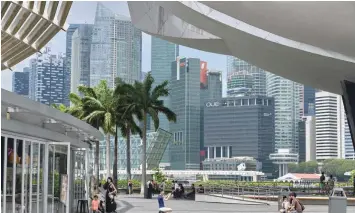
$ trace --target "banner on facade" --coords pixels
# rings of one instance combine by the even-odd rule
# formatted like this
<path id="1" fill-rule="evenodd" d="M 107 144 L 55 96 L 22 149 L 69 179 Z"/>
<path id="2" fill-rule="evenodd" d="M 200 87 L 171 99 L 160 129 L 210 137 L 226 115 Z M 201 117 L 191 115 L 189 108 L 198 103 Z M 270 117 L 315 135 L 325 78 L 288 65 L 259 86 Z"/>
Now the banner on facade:
<path id="1" fill-rule="evenodd" d="M 60 197 L 60 201 L 65 204 L 67 203 L 67 199 L 68 183 L 68 176 L 67 174 L 63 174 L 62 176 L 61 174 L 61 186 Z"/>

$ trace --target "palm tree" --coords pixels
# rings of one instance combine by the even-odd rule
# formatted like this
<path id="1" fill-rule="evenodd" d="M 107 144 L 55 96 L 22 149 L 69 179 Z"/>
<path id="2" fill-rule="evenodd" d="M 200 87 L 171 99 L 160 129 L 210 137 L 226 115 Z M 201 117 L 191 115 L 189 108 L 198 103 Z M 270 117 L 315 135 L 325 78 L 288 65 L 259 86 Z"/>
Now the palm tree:
<path id="1" fill-rule="evenodd" d="M 127 97 L 128 90 L 132 88 L 128 84 L 124 83 L 122 79 L 116 77 L 115 82 L 116 86 L 115 87 L 114 95 L 116 103 L 116 133 L 120 128 L 121 135 L 126 138 L 126 147 L 127 167 L 126 165 L 127 173 L 127 180 L 131 180 L 131 157 L 130 153 L 131 149 L 130 147 L 131 143 L 130 142 L 130 138 L 131 134 L 139 134 L 142 138 L 142 132 L 138 125 L 136 124 L 135 120 L 135 116 L 140 114 L 138 112 L 130 111 L 126 110 L 125 106 L 126 106 L 129 100 Z M 117 155 L 118 143 L 116 138 L 115 141 L 115 160 L 113 168 L 114 172 L 114 179 L 117 178 Z"/>
<path id="2" fill-rule="evenodd" d="M 115 102 L 113 98 L 113 90 L 108 87 L 106 81 L 102 81 L 93 89 L 89 89 L 85 92 L 91 93 L 91 96 L 87 95 L 82 98 L 82 104 L 83 102 L 82 108 L 84 112 L 87 112 L 87 115 L 82 119 L 90 123 L 95 123 L 95 122 L 99 123 L 105 135 L 106 145 L 106 161 L 107 177 L 111 176 L 110 175 L 110 138 L 111 134 L 115 134 L 115 115 L 114 106 Z"/>
<path id="3" fill-rule="evenodd" d="M 136 81 L 130 88 L 127 92 L 127 97 L 129 100 L 126 106 L 126 111 L 140 112 L 139 113 L 143 121 L 143 130 L 142 132 L 143 136 L 142 140 L 143 144 L 142 157 L 142 176 L 141 189 L 144 194 L 146 194 L 146 158 L 147 140 L 146 136 L 147 132 L 147 119 L 148 115 L 152 118 L 154 125 L 155 129 L 157 130 L 159 126 L 159 119 L 158 114 L 163 113 L 167 118 L 170 121 L 176 122 L 176 114 L 168 108 L 164 106 L 163 100 L 158 100 L 162 97 L 166 97 L 169 95 L 168 82 L 167 80 L 153 88 L 154 78 L 149 73 L 143 82 Z"/>

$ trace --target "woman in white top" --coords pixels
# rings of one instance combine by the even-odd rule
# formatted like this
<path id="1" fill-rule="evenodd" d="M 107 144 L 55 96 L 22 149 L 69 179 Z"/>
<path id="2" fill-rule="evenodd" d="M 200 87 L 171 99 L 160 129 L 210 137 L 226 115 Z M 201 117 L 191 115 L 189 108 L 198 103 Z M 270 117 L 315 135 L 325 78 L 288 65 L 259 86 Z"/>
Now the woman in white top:
<path id="1" fill-rule="evenodd" d="M 287 197 L 285 196 L 283 196 L 282 209 L 281 207 L 280 212 L 284 213 L 288 212 L 288 210 L 290 206 L 290 202 L 289 202 Z"/>

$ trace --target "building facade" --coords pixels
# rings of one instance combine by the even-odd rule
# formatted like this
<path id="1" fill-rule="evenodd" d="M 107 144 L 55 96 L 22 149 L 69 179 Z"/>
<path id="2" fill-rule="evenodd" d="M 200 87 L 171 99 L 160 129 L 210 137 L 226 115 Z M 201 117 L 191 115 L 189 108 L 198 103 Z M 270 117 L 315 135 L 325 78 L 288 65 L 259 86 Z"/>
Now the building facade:
<path id="1" fill-rule="evenodd" d="M 77 87 L 80 85 L 90 86 L 90 59 L 91 47 L 92 33 L 93 25 L 87 24 L 81 24 L 72 35 L 71 42 L 72 45 L 71 50 L 71 61 L 70 65 L 71 81 L 71 87 L 70 92 L 74 93 L 79 94 Z"/>
<path id="2" fill-rule="evenodd" d="M 227 56 L 227 76 L 230 76 L 237 72 L 241 71 L 245 71 L 249 74 L 253 76 L 252 91 L 249 95 L 265 96 L 266 94 L 266 73 L 264 70 L 257 67 L 242 60 L 232 56 Z M 230 86 L 227 85 L 227 90 L 233 91 L 233 84 L 228 85 Z M 249 78 L 245 78 L 246 82 L 247 81 L 251 80 Z M 245 83 L 246 86 L 249 83 Z"/>
<path id="3" fill-rule="evenodd" d="M 261 169 L 261 165 L 255 158 L 249 157 L 232 157 L 230 158 L 226 158 L 206 159 L 203 163 L 203 170 L 224 171 L 260 171 Z"/>
<path id="4" fill-rule="evenodd" d="M 345 128 L 345 122 L 346 118 L 342 101 L 341 96 L 332 93 L 321 91 L 316 93 L 315 99 L 316 109 L 316 159 L 319 161 L 335 158 L 344 158 L 344 150 Z"/>
<path id="5" fill-rule="evenodd" d="M 227 84 L 227 95 L 228 97 L 239 96 L 247 96 L 252 95 L 253 91 L 254 76 L 248 71 L 242 70 L 244 71 L 236 71 L 229 74 L 228 73 Z"/>
<path id="6" fill-rule="evenodd" d="M 207 149 L 207 159 L 239 157 L 246 156 L 255 158 L 258 162 L 262 163 L 262 171 L 268 175 L 273 174 L 273 167 L 272 163 L 269 159 L 269 155 L 274 151 L 274 99 L 263 96 L 246 96 L 244 97 L 233 97 L 211 100 L 205 103 L 204 110 L 204 144 Z"/>
<path id="7" fill-rule="evenodd" d="M 64 85 L 64 104 L 67 106 L 69 106 L 69 95 L 71 91 L 71 64 L 72 58 L 71 60 L 72 50 L 72 37 L 74 33 L 79 27 L 82 24 L 70 24 L 66 32 L 66 57 L 65 66 Z"/>
<path id="8" fill-rule="evenodd" d="M 42 54 L 37 54 L 35 59 L 31 60 L 31 79 L 30 85 L 32 93 L 30 97 L 34 100 L 47 105 L 58 104 L 64 104 L 65 100 L 65 76 L 64 78 L 65 70 L 65 58 L 63 54 L 56 55 L 52 54 L 50 49 L 51 48 L 47 47 Z"/>
<path id="9" fill-rule="evenodd" d="M 29 97 L 29 77 L 30 71 L 29 73 L 29 68 L 25 68 L 24 67 L 23 72 L 13 72 L 12 75 L 12 92 L 14 92 L 19 95 L 26 96 L 24 97 Z"/>
<path id="10" fill-rule="evenodd" d="M 304 117 L 305 127 L 305 138 L 306 154 L 306 158 L 305 156 L 306 161 L 315 161 L 316 159 L 316 121 L 315 116 L 306 116 Z"/>
<path id="11" fill-rule="evenodd" d="M 170 131 L 173 135 L 173 142 L 170 146 L 170 156 L 171 168 L 175 170 L 192 169 L 200 169 L 200 111 L 200 59 L 194 58 L 180 58 L 172 63 L 171 70 L 172 71 L 170 84 L 171 110 L 176 113 L 177 117 L 176 123 L 170 123 Z"/>
<path id="12" fill-rule="evenodd" d="M 161 39 L 151 36 L 151 74 L 154 79 L 154 87 L 162 83 L 167 80 L 171 80 L 171 61 L 175 61 L 179 54 L 179 46 Z M 169 122 L 165 115 L 159 114 L 160 128 L 165 129 L 163 130 L 169 131 Z M 162 97 L 165 106 L 170 108 L 170 96 L 166 97 Z M 169 162 L 169 145 L 165 153 L 163 158 L 163 162 Z"/>
<path id="13" fill-rule="evenodd" d="M 298 162 L 305 162 L 306 160 L 306 125 L 306 121 L 303 119 L 302 118 L 299 122 L 298 127 L 298 134 L 299 132 L 298 139 L 298 151 L 299 157 Z"/>
<path id="14" fill-rule="evenodd" d="M 141 69 L 142 37 L 142 33 L 132 25 L 131 20 L 127 17 L 113 13 L 110 9 L 106 8 L 102 3 L 98 2 L 97 5 L 93 30 L 91 47 L 90 64 L 90 86 L 95 86 L 102 80 L 106 80 L 110 87 L 114 87 L 115 78 L 119 77 L 127 83 L 132 83 L 136 80 L 140 81 L 141 75 Z"/>
<path id="15" fill-rule="evenodd" d="M 316 89 L 313 88 L 308 86 L 303 86 L 303 116 L 315 116 L 315 97 Z"/>

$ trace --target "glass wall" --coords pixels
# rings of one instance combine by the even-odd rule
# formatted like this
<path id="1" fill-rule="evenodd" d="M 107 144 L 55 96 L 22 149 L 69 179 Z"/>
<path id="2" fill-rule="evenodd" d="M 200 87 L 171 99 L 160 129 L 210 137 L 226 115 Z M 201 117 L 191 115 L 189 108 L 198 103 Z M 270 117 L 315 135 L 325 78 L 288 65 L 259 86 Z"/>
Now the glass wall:
<path id="1" fill-rule="evenodd" d="M 69 213 L 69 191 L 68 189 L 70 172 L 67 168 L 70 162 L 69 157 L 70 143 L 52 143 L 43 141 L 36 139 L 22 138 L 15 136 L 2 133 L 1 142 L 1 149 L 2 153 L 1 164 L 1 211 L 9 213 Z"/>

